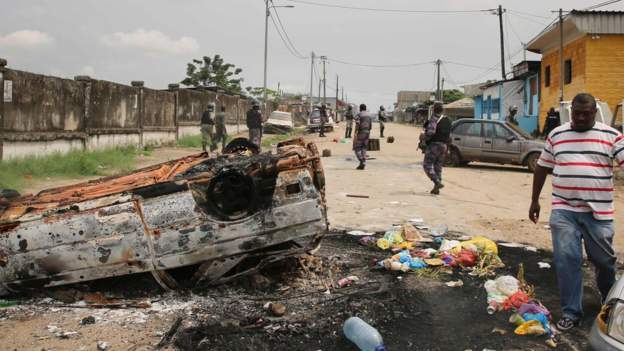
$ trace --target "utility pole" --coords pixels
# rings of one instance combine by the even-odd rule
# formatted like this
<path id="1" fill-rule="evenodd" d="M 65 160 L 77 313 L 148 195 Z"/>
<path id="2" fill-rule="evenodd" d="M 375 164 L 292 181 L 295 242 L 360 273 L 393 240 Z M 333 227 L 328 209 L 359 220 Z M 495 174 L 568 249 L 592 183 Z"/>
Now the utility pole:
<path id="1" fill-rule="evenodd" d="M 311 52 L 311 62 L 310 79 L 309 104 L 310 113 L 313 109 L 313 82 L 314 64 L 315 56 L 314 52 Z"/>
<path id="2" fill-rule="evenodd" d="M 559 34 L 560 38 L 559 49 L 559 57 L 560 61 L 559 72 L 559 84 L 560 86 L 559 101 L 563 101 L 564 97 L 564 73 L 565 75 L 564 69 L 563 46 L 564 35 L 563 30 L 563 11 L 560 7 L 559 12 Z"/>
<path id="3" fill-rule="evenodd" d="M 335 89 L 336 95 L 336 111 L 338 107 L 337 104 L 337 103 L 339 96 L 339 77 L 340 76 L 336 75 L 336 91 Z"/>
<path id="4" fill-rule="evenodd" d="M 321 59 L 323 63 L 323 104 L 327 103 L 326 102 L 326 63 L 327 57 L 325 56 L 321 56 Z"/>
<path id="5" fill-rule="evenodd" d="M 345 101 L 344 88 L 344 86 L 342 86 L 341 89 L 341 100 L 344 101 Z"/>
<path id="6" fill-rule="evenodd" d="M 500 31 L 500 37 L 501 59 L 501 67 L 502 79 L 505 80 L 506 78 L 505 66 L 504 49 L 504 39 L 503 24 L 503 20 L 502 16 L 504 10 L 503 10 L 501 5 L 499 5 L 498 8 L 499 23 Z"/>
<path id="7" fill-rule="evenodd" d="M 440 95 L 441 97 L 440 86 L 440 69 L 441 61 L 439 58 L 437 61 L 436 59 L 437 73 L 437 83 L 436 96 L 436 100 L 439 101 L 441 100 Z"/>
<path id="8" fill-rule="evenodd" d="M 444 84 L 445 80 L 446 79 L 442 78 L 441 85 L 441 91 L 440 98 L 441 96 L 440 101 L 443 102 L 444 102 Z"/>
<path id="9" fill-rule="evenodd" d="M 263 96 L 265 111 L 267 107 L 267 69 L 268 47 L 268 22 L 270 14 L 269 7 L 269 0 L 265 0 L 265 30 L 264 63 L 264 67 L 263 90 Z"/>
<path id="10" fill-rule="evenodd" d="M 323 79 L 319 79 L 318 92 L 318 100 L 317 100 L 320 105 L 321 99 L 321 88 L 323 83 Z"/>

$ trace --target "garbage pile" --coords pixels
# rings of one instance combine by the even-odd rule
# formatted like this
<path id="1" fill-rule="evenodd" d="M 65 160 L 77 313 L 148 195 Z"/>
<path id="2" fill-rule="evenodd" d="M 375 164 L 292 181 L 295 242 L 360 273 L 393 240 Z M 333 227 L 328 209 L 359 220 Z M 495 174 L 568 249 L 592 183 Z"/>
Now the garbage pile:
<path id="1" fill-rule="evenodd" d="M 419 270 L 425 268 L 458 268 L 469 272 L 469 275 L 480 277 L 494 276 L 496 268 L 501 268 L 505 266 L 498 255 L 498 247 L 492 240 L 479 236 L 462 240 L 450 240 L 445 238 L 447 231 L 446 227 L 436 227 L 431 229 L 423 224 L 421 220 L 412 220 L 413 223 L 406 223 L 389 230 L 380 238 L 370 235 L 361 236 L 360 241 L 362 245 L 373 247 L 386 251 L 391 251 L 393 255 L 376 263 L 380 266 L 389 270 L 406 272 Z M 438 249 L 423 246 L 434 246 L 438 245 Z M 422 235 L 421 230 L 429 236 Z M 430 242 L 433 245 L 425 245 Z"/>
<path id="2" fill-rule="evenodd" d="M 551 347 L 556 347 L 555 336 L 554 330 L 551 326 L 552 317 L 550 311 L 538 300 L 534 298 L 534 292 L 532 286 L 525 282 L 523 276 L 523 269 L 521 264 L 519 275 L 520 279 L 507 275 L 499 277 L 493 280 L 486 280 L 484 287 L 487 292 L 487 313 L 493 314 L 499 311 L 512 311 L 508 321 L 515 326 L 514 333 L 518 335 L 535 335 L 539 336 L 544 335 L 547 337 L 546 344 Z"/>

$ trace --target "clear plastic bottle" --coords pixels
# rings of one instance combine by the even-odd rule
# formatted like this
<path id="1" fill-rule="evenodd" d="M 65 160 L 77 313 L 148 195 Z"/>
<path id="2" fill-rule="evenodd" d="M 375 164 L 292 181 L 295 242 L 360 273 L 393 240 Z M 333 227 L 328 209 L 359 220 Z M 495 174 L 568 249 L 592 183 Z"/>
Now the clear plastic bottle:
<path id="1" fill-rule="evenodd" d="M 343 331 L 346 337 L 351 341 L 356 344 L 361 351 L 386 351 L 382 337 L 378 331 L 358 317 L 351 317 L 346 320 L 343 326 Z"/>

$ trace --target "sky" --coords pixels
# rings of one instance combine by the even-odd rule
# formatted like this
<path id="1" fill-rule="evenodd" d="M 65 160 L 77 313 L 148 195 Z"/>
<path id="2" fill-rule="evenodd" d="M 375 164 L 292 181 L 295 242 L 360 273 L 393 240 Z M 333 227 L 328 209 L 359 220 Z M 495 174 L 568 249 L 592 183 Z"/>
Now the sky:
<path id="1" fill-rule="evenodd" d="M 336 76 L 349 102 L 369 105 L 373 111 L 380 105 L 391 107 L 396 100 L 397 92 L 403 90 L 435 90 L 435 60 L 442 60 L 441 76 L 445 79 L 444 88 L 457 88 L 464 84 L 500 78 L 500 45 L 498 17 L 487 10 L 501 6 L 506 10 L 503 16 L 507 70 L 524 59 L 521 43 L 529 41 L 556 17 L 555 10 L 585 9 L 604 0 L 345 0 L 273 0 L 272 19 L 282 25 L 295 49 L 288 50 L 270 19 L 269 24 L 268 57 L 268 87 L 292 93 L 310 93 L 311 53 L 326 57 L 327 96 L 335 96 Z M 243 86 L 261 87 L 263 83 L 265 4 L 263 0 L 22 0 L 4 2 L 0 15 L 0 58 L 7 58 L 9 68 L 68 78 L 86 74 L 94 78 L 128 84 L 134 80 L 143 80 L 148 88 L 162 89 L 185 78 L 186 64 L 193 59 L 219 54 L 228 62 L 242 68 Z M 313 92 L 318 95 L 318 80 L 322 72 L 320 60 L 316 60 Z M 601 8 L 601 10 L 624 10 L 624 0 Z M 379 11 L 317 6 L 317 4 L 391 10 Z M 526 59 L 539 59 L 539 55 L 528 53 Z M 442 12 L 418 13 L 413 10 Z"/>

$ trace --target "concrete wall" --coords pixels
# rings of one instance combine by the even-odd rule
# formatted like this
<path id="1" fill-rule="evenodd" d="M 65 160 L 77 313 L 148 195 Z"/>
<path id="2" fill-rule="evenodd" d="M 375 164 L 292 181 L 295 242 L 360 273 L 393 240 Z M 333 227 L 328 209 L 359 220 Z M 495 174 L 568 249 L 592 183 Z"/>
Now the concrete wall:
<path id="1" fill-rule="evenodd" d="M 173 143 L 181 136 L 199 134 L 201 115 L 210 101 L 215 103 L 218 109 L 225 105 L 228 124 L 242 123 L 240 129 L 235 125 L 228 128 L 231 133 L 245 130 L 245 113 L 250 108 L 249 101 L 239 96 L 232 96 L 205 90 L 180 89 L 175 85 L 171 85 L 169 90 L 155 90 L 144 87 L 142 82 L 134 82 L 130 85 L 119 84 L 80 76 L 73 80 L 47 76 L 6 68 L 6 61 L 0 59 L 0 125 L 0 160 L 29 156 L 39 156 L 57 152 L 63 153 L 76 149 L 98 149 L 130 145 L 140 146 Z"/>

